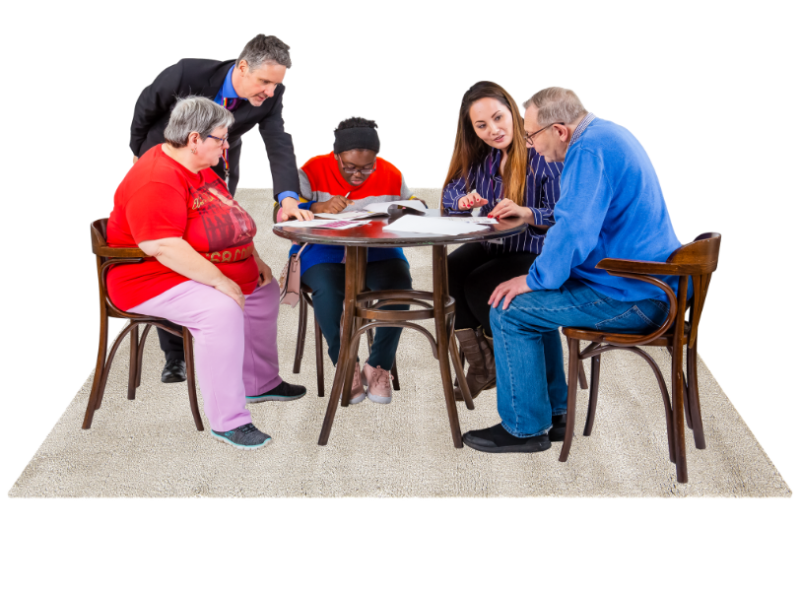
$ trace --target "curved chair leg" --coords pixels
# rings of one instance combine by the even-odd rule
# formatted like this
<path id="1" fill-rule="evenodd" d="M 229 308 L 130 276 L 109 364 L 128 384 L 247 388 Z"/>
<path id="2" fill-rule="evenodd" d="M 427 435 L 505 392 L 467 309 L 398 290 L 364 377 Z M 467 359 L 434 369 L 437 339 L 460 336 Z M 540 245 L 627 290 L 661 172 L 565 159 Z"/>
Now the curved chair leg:
<path id="1" fill-rule="evenodd" d="M 393 388 L 394 391 L 399 391 L 400 389 L 398 371 L 397 373 L 396 359 L 394 359 L 392 367 L 391 372 Z"/>
<path id="2" fill-rule="evenodd" d="M 300 305 L 298 324 L 298 329 L 295 355 L 293 371 L 296 374 L 300 372 L 300 368 L 304 351 L 305 338 L 307 321 L 308 305 L 302 294 L 299 301 Z"/>
<path id="3" fill-rule="evenodd" d="M 139 327 L 136 323 L 130 333 L 129 375 L 127 396 L 128 400 L 134 400 L 137 385 L 136 380 L 138 371 L 139 349 Z"/>
<path id="4" fill-rule="evenodd" d="M 600 368 L 600 361 L 601 355 L 597 355 L 591 358 L 591 377 L 587 415 L 583 436 L 587 436 L 591 435 L 594 421 L 598 397 Z M 582 361 L 578 360 L 583 366 Z"/>
<path id="5" fill-rule="evenodd" d="M 578 359 L 578 381 L 579 385 L 582 390 L 586 390 L 588 386 L 587 385 L 587 380 L 583 363 L 584 360 Z"/>
<path id="6" fill-rule="evenodd" d="M 103 402 L 103 396 L 106 392 L 106 380 L 108 380 L 108 373 L 111 368 L 111 363 L 114 359 L 114 354 L 115 348 L 119 342 L 119 338 L 117 341 L 108 353 L 108 358 L 103 363 L 103 372 L 100 376 L 100 383 L 99 390 L 97 393 L 97 403 L 93 409 L 98 410 Z M 111 320 L 106 317 L 106 335 L 105 333 L 106 349 L 108 346 L 108 341 L 111 337 Z"/>
<path id="7" fill-rule="evenodd" d="M 190 406 L 196 427 L 198 431 L 203 431 L 204 429 L 198 406 L 196 391 L 194 364 L 192 336 L 188 328 L 183 327 L 183 332 L 184 354 L 186 366 L 186 372 Z"/>
<path id="8" fill-rule="evenodd" d="M 576 394 L 578 378 L 578 366 L 581 360 L 578 358 L 579 348 L 579 341 L 576 339 L 567 339 L 569 350 L 568 379 L 567 417 L 565 438 L 563 443 L 559 461 L 566 462 L 567 460 L 572 441 L 575 421 Z"/>
<path id="9" fill-rule="evenodd" d="M 99 389 L 101 378 L 105 368 L 108 336 L 108 316 L 103 312 L 101 312 L 100 327 L 97 358 L 95 372 L 82 428 L 88 430 L 91 426 L 94 412 L 98 406 Z"/>
<path id="10" fill-rule="evenodd" d="M 318 397 L 324 397 L 324 375 L 323 352 L 323 342 L 321 328 L 315 316 L 315 342 L 316 364 Z"/>
<path id="11" fill-rule="evenodd" d="M 688 387 L 689 411 L 692 415 L 693 433 L 695 441 L 695 445 L 697 449 L 705 449 L 706 445 L 699 398 L 697 375 L 697 345 L 695 341 L 695 347 L 687 350 Z"/>
<path id="12" fill-rule="evenodd" d="M 139 343 L 139 350 L 137 362 L 136 387 L 137 388 L 141 385 L 142 363 L 143 358 L 144 346 L 146 339 L 153 325 L 147 324 L 144 329 L 141 336 Z"/>

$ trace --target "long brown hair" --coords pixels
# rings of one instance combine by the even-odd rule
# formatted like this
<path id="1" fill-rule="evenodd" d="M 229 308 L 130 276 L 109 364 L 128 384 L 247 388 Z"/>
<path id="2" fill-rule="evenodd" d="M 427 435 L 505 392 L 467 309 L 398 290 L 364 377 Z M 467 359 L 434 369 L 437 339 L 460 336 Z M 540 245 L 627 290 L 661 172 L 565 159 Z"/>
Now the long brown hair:
<path id="1" fill-rule="evenodd" d="M 520 206 L 525 203 L 525 190 L 527 171 L 527 149 L 525 140 L 523 119 L 513 98 L 500 86 L 494 82 L 482 81 L 473 85 L 463 96 L 459 114 L 457 132 L 454 149 L 443 190 L 454 179 L 460 176 L 464 179 L 469 190 L 468 170 L 472 165 L 484 159 L 491 149 L 487 144 L 475 134 L 469 114 L 472 104 L 483 98 L 494 98 L 506 106 L 511 113 L 513 126 L 513 139 L 507 150 L 508 157 L 501 177 L 503 181 L 504 196 Z"/>

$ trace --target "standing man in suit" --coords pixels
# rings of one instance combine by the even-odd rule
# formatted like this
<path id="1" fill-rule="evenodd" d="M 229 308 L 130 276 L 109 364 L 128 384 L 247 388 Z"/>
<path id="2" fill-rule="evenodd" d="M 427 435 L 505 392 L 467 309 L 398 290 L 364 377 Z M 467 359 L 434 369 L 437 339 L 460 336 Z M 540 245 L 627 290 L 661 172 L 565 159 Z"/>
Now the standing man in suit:
<path id="1" fill-rule="evenodd" d="M 275 197 L 282 205 L 286 218 L 311 219 L 314 215 L 297 207 L 299 187 L 296 161 L 291 136 L 284 129 L 282 114 L 283 80 L 291 62 L 288 46 L 276 37 L 259 34 L 247 43 L 237 60 L 220 61 L 201 59 L 184 59 L 162 71 L 151 84 L 143 90 L 136 103 L 131 128 L 130 146 L 134 155 L 134 164 L 146 151 L 164 142 L 164 134 L 172 109 L 179 99 L 190 95 L 205 96 L 234 113 L 235 122 L 230 128 L 226 139 L 227 148 L 221 161 L 213 170 L 227 182 L 230 193 L 234 194 L 238 183 L 241 136 L 257 125 L 264 142 L 272 173 Z M 162 382 L 180 382 L 186 379 L 182 339 L 159 329 L 158 337 L 167 360 L 162 375 Z"/>

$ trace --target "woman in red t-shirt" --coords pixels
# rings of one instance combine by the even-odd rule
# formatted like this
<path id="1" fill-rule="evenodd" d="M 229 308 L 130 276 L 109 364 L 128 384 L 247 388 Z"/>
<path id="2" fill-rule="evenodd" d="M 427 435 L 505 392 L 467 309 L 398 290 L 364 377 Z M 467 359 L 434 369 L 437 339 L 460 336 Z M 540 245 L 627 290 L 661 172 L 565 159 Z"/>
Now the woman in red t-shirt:
<path id="1" fill-rule="evenodd" d="M 269 400 L 292 400 L 302 397 L 307 389 L 282 382 L 278 372 L 277 333 L 279 289 L 270 269 L 259 257 L 252 242 L 257 229 L 253 220 L 231 197 L 224 182 L 211 170 L 227 152 L 227 129 L 235 120 L 230 112 L 205 97 L 187 97 L 176 104 L 164 134 L 166 142 L 149 150 L 136 162 L 118 188 L 107 228 L 108 245 L 116 247 L 137 246 L 151 258 L 139 264 L 114 266 L 108 273 L 109 296 L 119 308 L 135 313 L 162 317 L 190 329 L 193 336 L 196 367 L 204 402 L 204 409 L 215 437 L 241 448 L 263 447 L 271 438 L 254 427 L 245 403 Z"/>

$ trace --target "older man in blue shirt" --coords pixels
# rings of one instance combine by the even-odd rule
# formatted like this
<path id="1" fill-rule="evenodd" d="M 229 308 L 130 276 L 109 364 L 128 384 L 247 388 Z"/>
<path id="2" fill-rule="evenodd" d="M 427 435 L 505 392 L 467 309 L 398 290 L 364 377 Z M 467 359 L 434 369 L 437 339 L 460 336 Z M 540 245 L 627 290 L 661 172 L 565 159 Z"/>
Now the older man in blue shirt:
<path id="1" fill-rule="evenodd" d="M 464 443 L 477 450 L 494 453 L 543 451 L 564 438 L 567 392 L 559 327 L 568 326 L 636 333 L 654 329 L 667 318 L 668 306 L 664 292 L 644 282 L 612 276 L 594 266 L 605 257 L 664 262 L 680 243 L 675 235 L 656 173 L 643 147 L 627 129 L 587 112 L 574 92 L 560 88 L 547 88 L 526 101 L 525 126 L 527 141 L 549 162 L 565 162 L 561 178 L 561 197 L 554 211 L 555 225 L 547 233 L 542 251 L 527 273 L 497 286 L 490 299 L 497 377 L 497 406 L 502 422 L 492 427 L 465 433 Z M 676 290 L 675 278 L 665 280 Z"/>

